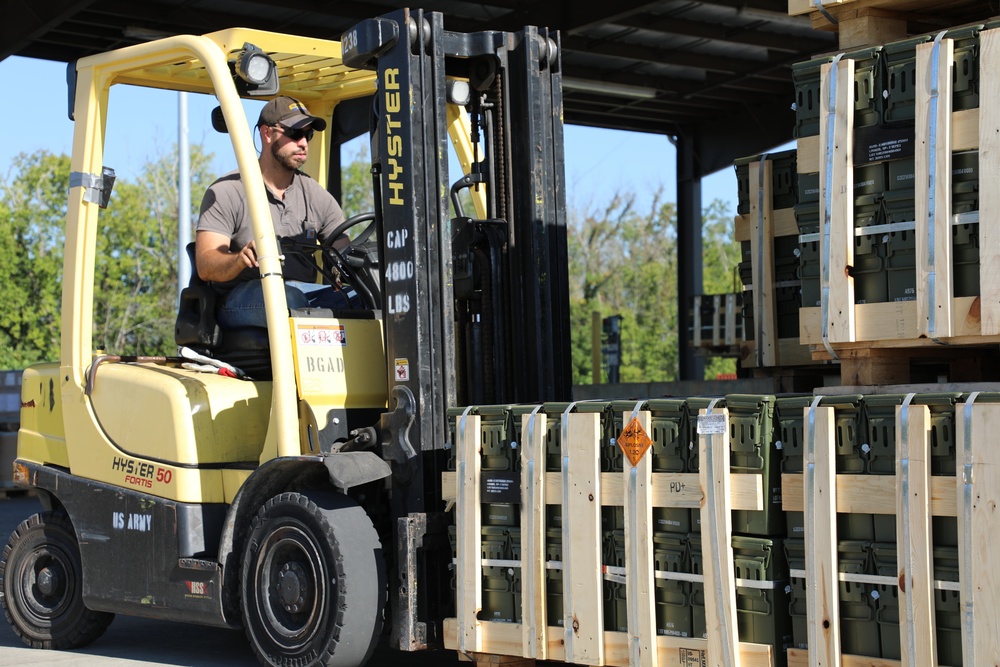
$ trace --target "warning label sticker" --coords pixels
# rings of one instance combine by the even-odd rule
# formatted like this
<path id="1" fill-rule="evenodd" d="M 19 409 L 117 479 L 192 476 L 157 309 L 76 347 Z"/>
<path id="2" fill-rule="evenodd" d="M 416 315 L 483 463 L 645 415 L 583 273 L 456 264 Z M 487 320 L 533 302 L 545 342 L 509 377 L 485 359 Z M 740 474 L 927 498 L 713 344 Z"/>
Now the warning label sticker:
<path id="1" fill-rule="evenodd" d="M 652 441 L 642 426 L 637 417 L 633 417 L 629 423 L 623 430 L 617 440 L 619 446 L 633 467 L 636 467 L 643 456 L 652 444 Z"/>

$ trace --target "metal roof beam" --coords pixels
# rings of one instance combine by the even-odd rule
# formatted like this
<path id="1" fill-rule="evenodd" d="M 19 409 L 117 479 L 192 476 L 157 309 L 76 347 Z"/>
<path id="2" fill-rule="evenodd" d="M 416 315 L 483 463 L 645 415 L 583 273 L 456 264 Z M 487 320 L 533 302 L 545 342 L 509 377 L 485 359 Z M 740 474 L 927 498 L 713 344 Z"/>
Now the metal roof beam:
<path id="1" fill-rule="evenodd" d="M 52 0 L 42 3 L 31 0 L 13 0 L 4 4 L 4 20 L 0 26 L 0 60 L 17 53 L 43 37 L 46 33 L 94 3 L 96 0 L 75 1 L 71 0 Z"/>
<path id="2" fill-rule="evenodd" d="M 713 23 L 680 19 L 673 16 L 663 14 L 659 15 L 637 15 L 624 18 L 616 23 L 625 27 L 655 31 L 665 34 L 677 35 L 788 52 L 818 51 L 829 48 L 837 42 L 835 34 L 828 32 L 816 32 L 807 36 L 757 30 L 751 27 L 739 27 Z"/>

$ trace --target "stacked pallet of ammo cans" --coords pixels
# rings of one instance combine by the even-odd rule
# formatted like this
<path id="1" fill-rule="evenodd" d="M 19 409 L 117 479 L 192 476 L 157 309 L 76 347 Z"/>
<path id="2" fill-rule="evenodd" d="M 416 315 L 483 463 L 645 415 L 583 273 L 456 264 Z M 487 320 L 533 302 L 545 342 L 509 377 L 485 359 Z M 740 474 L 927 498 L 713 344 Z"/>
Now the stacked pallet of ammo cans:
<path id="1" fill-rule="evenodd" d="M 998 393 L 954 392 L 855 395 L 833 391 L 830 395 L 777 398 L 778 430 L 783 442 L 783 505 L 789 533 L 786 545 L 791 577 L 791 603 L 794 647 L 788 651 L 788 665 L 943 665 L 952 666 L 993 664 L 1000 654 L 1000 644 L 992 624 L 999 582 L 987 558 L 998 546 L 998 520 L 995 514 L 997 453 L 989 434 L 1000 414 Z"/>
<path id="2" fill-rule="evenodd" d="M 1000 171 L 1000 31 L 992 24 L 978 24 L 814 61 L 798 67 L 800 135 L 797 154 L 799 178 L 817 178 L 820 215 L 814 241 L 810 229 L 799 238 L 815 242 L 819 249 L 819 303 L 804 303 L 800 315 L 800 341 L 811 346 L 814 359 L 840 359 L 844 384 L 871 384 L 908 381 L 900 372 L 912 359 L 932 354 L 960 360 L 959 347 L 996 345 L 1000 340 L 1000 233 L 990 221 L 1000 209 L 998 189 L 978 186 L 992 182 Z M 801 131 L 811 103 L 816 114 L 816 133 Z"/>
<path id="3" fill-rule="evenodd" d="M 1000 170 L 996 148 L 1000 129 L 1000 24 L 985 22 L 876 46 L 858 46 L 796 66 L 798 199 L 795 206 L 803 306 L 800 312 L 800 343 L 811 346 L 812 359 L 839 361 L 842 388 L 817 388 L 811 396 L 777 397 L 776 419 L 783 446 L 783 507 L 785 511 L 794 647 L 787 652 L 789 666 L 990 665 L 1000 661 L 1000 638 L 993 623 L 1000 600 L 1000 584 L 989 563 L 1000 544 L 1000 520 L 996 515 L 996 450 L 990 439 L 1000 413 L 996 393 L 989 393 L 994 351 L 978 357 L 977 346 L 996 346 L 999 327 L 996 271 L 1000 242 L 993 220 L 1000 204 L 991 183 Z M 937 377 L 917 379 L 918 365 L 938 359 Z M 936 380 L 953 382 L 919 388 L 888 384 Z M 819 194 L 815 203 L 801 198 L 809 190 Z M 867 9 L 892 2 L 860 2 Z"/>
<path id="4" fill-rule="evenodd" d="M 479 660 L 485 655 L 508 656 L 508 662 L 539 659 L 595 665 L 683 667 L 694 664 L 783 666 L 790 630 L 787 603 L 774 598 L 785 595 L 787 577 L 782 548 L 771 538 L 740 535 L 748 527 L 782 527 L 777 466 L 763 468 L 760 453 L 770 447 L 772 397 L 733 396 L 719 399 L 673 399 L 514 406 L 480 406 L 452 411 L 455 471 L 443 474 L 445 495 L 454 498 L 455 617 L 445 622 L 446 645 Z M 617 438 L 623 433 L 640 433 L 623 448 L 634 453 L 627 459 Z M 508 470 L 499 470 L 503 451 L 509 454 Z M 513 499 L 498 490 L 515 483 Z M 650 439 L 648 451 L 642 452 L 642 433 Z M 496 518 L 507 524 L 497 531 Z"/>

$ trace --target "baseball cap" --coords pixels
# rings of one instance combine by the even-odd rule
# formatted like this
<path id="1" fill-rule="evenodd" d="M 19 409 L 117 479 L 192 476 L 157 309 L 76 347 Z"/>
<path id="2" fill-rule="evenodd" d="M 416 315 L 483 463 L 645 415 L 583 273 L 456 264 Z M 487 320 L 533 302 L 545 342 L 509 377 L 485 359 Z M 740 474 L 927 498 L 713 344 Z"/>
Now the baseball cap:
<path id="1" fill-rule="evenodd" d="M 258 127 L 262 125 L 279 125 L 291 129 L 302 129 L 311 125 L 314 129 L 322 132 L 326 129 L 327 123 L 324 119 L 310 114 L 303 103 L 293 98 L 286 96 L 279 96 L 269 101 L 262 109 L 257 123 Z"/>

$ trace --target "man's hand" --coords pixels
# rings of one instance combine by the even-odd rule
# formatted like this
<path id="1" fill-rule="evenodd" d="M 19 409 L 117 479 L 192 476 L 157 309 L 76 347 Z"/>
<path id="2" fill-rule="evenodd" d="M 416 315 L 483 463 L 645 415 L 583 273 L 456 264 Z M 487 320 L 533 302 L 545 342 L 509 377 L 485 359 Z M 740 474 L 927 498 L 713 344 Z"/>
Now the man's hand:
<path id="1" fill-rule="evenodd" d="M 202 280 L 214 282 L 223 282 L 234 280 L 245 268 L 257 268 L 258 264 L 254 241 L 252 240 L 237 252 L 230 251 L 230 238 L 223 234 L 209 231 L 198 231 L 195 244 L 196 267 L 199 276 Z"/>

